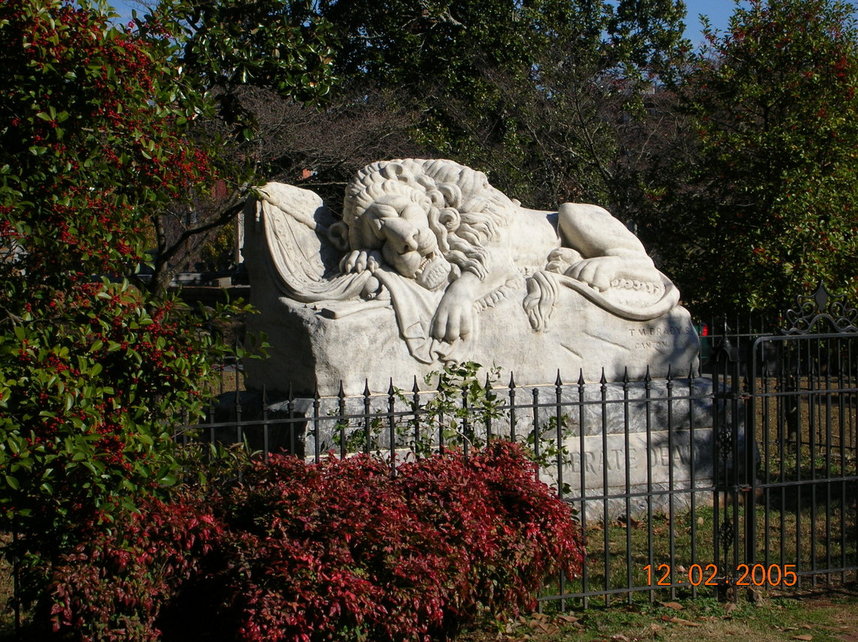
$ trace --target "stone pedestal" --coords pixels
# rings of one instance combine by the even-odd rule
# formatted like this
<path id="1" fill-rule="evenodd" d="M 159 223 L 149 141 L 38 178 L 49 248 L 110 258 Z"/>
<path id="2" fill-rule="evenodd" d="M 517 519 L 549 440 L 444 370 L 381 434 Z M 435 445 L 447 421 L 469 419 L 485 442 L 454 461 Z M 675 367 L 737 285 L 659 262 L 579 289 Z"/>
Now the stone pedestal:
<path id="1" fill-rule="evenodd" d="M 612 519 L 628 514 L 640 516 L 650 508 L 656 512 L 666 512 L 671 502 L 676 510 L 689 506 L 693 488 L 697 504 L 711 502 L 713 485 L 729 486 L 744 465 L 745 442 L 741 407 L 738 426 L 731 426 L 732 413 L 717 405 L 710 378 L 678 378 L 674 381 L 654 380 L 650 382 L 565 384 L 558 393 L 556 386 L 516 386 L 513 404 L 507 387 L 494 389 L 499 407 L 498 417 L 487 423 L 478 411 L 466 422 L 445 416 L 440 429 L 438 417 L 426 411 L 432 406 L 433 392 L 422 392 L 415 401 L 411 390 L 396 390 L 393 395 L 302 398 L 268 404 L 264 415 L 268 445 L 292 450 L 309 461 L 332 452 L 337 456 L 365 451 L 402 462 L 437 450 L 442 440 L 446 447 L 474 447 L 483 444 L 489 434 L 514 439 L 532 449 L 540 466 L 540 477 L 593 520 Z M 253 424 L 246 431 L 253 448 L 263 448 L 262 415 L 244 412 L 244 420 Z M 732 443 L 735 428 L 739 463 L 733 464 Z M 716 447 L 716 412 L 720 414 L 717 423 L 722 433 Z M 235 430 L 224 436 L 231 441 Z"/>
<path id="2" fill-rule="evenodd" d="M 559 370 L 564 381 L 577 381 L 581 373 L 587 381 L 598 381 L 604 373 L 609 382 L 621 379 L 627 370 L 629 378 L 643 378 L 648 366 L 651 377 L 683 376 L 697 369 L 698 339 L 687 310 L 678 306 L 663 316 L 645 322 L 622 319 L 598 307 L 573 290 L 563 288 L 548 328 L 540 332 L 533 331 L 521 306 L 525 293 L 523 288 L 478 313 L 479 331 L 468 358 L 486 367 L 497 366 L 508 376 L 511 371 L 519 383 L 534 385 L 553 382 Z M 250 300 L 261 313 L 248 321 L 248 330 L 264 332 L 271 346 L 268 359 L 245 361 L 248 387 L 275 389 L 309 396 L 316 388 L 321 395 L 337 394 L 341 380 L 347 394 L 361 394 L 367 384 L 372 392 L 386 392 L 390 384 L 409 388 L 415 376 L 421 381 L 425 374 L 442 369 L 443 363 L 424 364 L 412 357 L 401 339 L 390 302 L 332 302 L 301 304 L 254 285 Z"/>

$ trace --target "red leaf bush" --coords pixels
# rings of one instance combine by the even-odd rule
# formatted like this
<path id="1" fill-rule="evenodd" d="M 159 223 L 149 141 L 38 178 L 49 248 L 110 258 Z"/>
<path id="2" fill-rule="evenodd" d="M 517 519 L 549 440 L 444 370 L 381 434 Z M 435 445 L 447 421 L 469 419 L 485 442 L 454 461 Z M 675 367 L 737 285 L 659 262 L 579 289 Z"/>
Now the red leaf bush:
<path id="1" fill-rule="evenodd" d="M 157 616 L 184 584 L 201 573 L 201 565 L 224 534 L 222 526 L 194 500 L 183 499 L 168 503 L 148 497 L 123 524 L 106 528 L 102 525 L 90 525 L 92 538 L 80 544 L 54 567 L 50 591 L 51 606 L 44 610 L 54 633 L 73 632 L 79 639 L 106 642 L 125 640 L 161 640 L 161 633 L 156 624 Z"/>
<path id="2" fill-rule="evenodd" d="M 94 611 L 131 607 L 134 622 L 148 622 L 147 639 L 188 639 L 287 640 L 358 639 L 384 640 L 445 638 L 483 612 L 514 614 L 534 605 L 535 593 L 547 575 L 562 570 L 571 578 L 580 571 L 582 556 L 581 534 L 568 506 L 536 479 L 534 465 L 516 444 L 496 442 L 467 458 L 455 452 L 401 465 L 392 477 L 388 464 L 366 456 L 307 465 L 295 458 L 277 456 L 253 466 L 241 483 L 212 501 L 212 514 L 184 503 L 182 510 L 162 504 L 151 504 L 158 517 L 142 516 L 146 528 L 131 529 L 132 551 L 147 550 L 153 557 L 142 565 L 121 567 L 108 549 L 121 541 L 117 536 L 102 538 L 90 547 L 100 555 L 78 553 L 54 588 L 59 627 L 91 626 Z M 168 571 L 165 576 L 135 583 L 126 578 L 152 568 L 152 560 Z M 102 587 L 78 592 L 79 576 L 91 583 L 104 582 Z M 183 534 L 176 524 L 187 523 L 192 534 Z M 103 627 L 94 638 L 111 639 Z M 102 616 L 100 622 L 113 622 L 123 618 Z M 164 599 L 157 601 L 155 586 Z"/>

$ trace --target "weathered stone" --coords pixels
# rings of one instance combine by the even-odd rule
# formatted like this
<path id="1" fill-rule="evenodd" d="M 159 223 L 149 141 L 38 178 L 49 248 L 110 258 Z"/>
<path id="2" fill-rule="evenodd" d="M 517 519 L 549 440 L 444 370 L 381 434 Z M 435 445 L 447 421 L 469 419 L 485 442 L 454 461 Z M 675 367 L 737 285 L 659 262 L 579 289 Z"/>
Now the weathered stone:
<path id="1" fill-rule="evenodd" d="M 501 412 L 487 424 L 477 411 L 467 422 L 447 416 L 442 420 L 431 414 L 434 392 L 421 392 L 415 400 L 410 391 L 352 397 L 301 398 L 270 404 L 265 412 L 269 444 L 289 444 L 310 461 L 331 451 L 338 455 L 366 451 L 403 461 L 437 450 L 442 440 L 446 446 L 480 446 L 490 434 L 523 442 L 536 453 L 543 481 L 563 491 L 563 496 L 574 503 L 590 520 L 615 519 L 626 514 L 637 516 L 649 509 L 657 512 L 687 506 L 696 488 L 695 501 L 701 505 L 711 501 L 715 482 L 723 488 L 735 483 L 735 472 L 744 470 L 744 407 L 737 407 L 736 448 L 740 460 L 734 463 L 732 450 L 733 414 L 717 406 L 710 378 L 680 379 L 669 383 L 662 379 L 649 382 L 565 384 L 558 392 L 554 385 L 517 387 L 512 410 L 507 387 L 494 389 Z M 249 421 L 248 436 L 256 448 L 261 447 L 261 417 L 244 416 Z M 719 451 L 715 448 L 715 409 L 719 409 L 718 426 L 722 433 Z"/>
<path id="2" fill-rule="evenodd" d="M 244 253 L 252 286 L 251 302 L 261 311 L 250 323 L 250 329 L 264 331 L 271 345 L 269 359 L 246 363 L 248 386 L 300 393 L 334 394 L 343 380 L 353 395 L 367 385 L 374 391 L 386 390 L 391 380 L 400 385 L 452 362 L 472 361 L 514 372 L 520 384 L 548 383 L 560 371 L 563 376 L 616 379 L 641 376 L 648 366 L 652 377 L 666 376 L 669 370 L 684 373 L 695 367 L 698 342 L 687 311 L 677 305 L 679 293 L 669 279 L 656 270 L 639 241 L 622 224 L 598 206 L 565 203 L 552 213 L 525 209 L 488 184 L 485 175 L 447 160 L 407 160 L 374 163 L 360 172 L 347 188 L 341 221 L 337 219 L 313 192 L 275 183 L 260 188 L 260 200 L 247 210 Z"/>

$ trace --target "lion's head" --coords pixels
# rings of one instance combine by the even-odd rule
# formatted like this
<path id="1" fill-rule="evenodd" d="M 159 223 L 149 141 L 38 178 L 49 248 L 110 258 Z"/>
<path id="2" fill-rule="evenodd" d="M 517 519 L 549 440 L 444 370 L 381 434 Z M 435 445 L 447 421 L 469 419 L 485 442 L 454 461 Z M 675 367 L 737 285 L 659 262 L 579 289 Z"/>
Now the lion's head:
<path id="1" fill-rule="evenodd" d="M 347 186 L 343 211 L 343 221 L 348 228 L 348 245 L 350 249 L 372 249 L 381 250 L 385 260 L 404 276 L 428 282 L 430 287 L 437 287 L 442 272 L 445 279 L 451 265 L 458 271 L 470 271 L 483 280 L 487 273 L 487 244 L 496 240 L 508 224 L 515 206 L 511 200 L 490 185 L 485 174 L 448 160 L 433 159 L 429 160 L 408 159 L 376 162 L 364 167 Z"/>

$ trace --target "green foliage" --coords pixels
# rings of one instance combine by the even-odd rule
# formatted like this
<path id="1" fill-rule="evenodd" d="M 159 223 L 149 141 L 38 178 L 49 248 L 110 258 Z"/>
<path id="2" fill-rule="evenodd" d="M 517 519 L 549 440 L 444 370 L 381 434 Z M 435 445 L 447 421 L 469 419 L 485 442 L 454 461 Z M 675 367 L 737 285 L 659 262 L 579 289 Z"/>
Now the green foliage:
<path id="1" fill-rule="evenodd" d="M 419 454 L 427 454 L 431 449 L 433 440 L 439 437 L 449 446 L 481 447 L 485 442 L 485 432 L 480 430 L 479 424 L 489 425 L 502 415 L 502 403 L 491 387 L 499 376 L 499 368 L 493 367 L 486 374 L 484 384 L 477 378 L 482 365 L 474 362 L 464 362 L 459 364 L 450 364 L 440 371 L 427 374 L 424 379 L 426 383 L 434 385 L 436 391 L 421 410 L 420 418 L 425 428 L 420 432 L 427 441 L 417 448 Z"/>
<path id="2" fill-rule="evenodd" d="M 519 74 L 522 81 L 532 80 L 533 66 L 548 62 L 540 57 L 548 51 L 565 49 L 566 55 L 580 63 L 601 60 L 601 71 L 622 65 L 629 69 L 663 72 L 675 61 L 673 57 L 680 45 L 684 4 L 675 0 L 623 0 L 615 5 L 601 2 L 564 2 L 557 0 L 540 0 L 523 4 L 509 0 L 451 2 L 438 0 L 416 4 L 395 0 L 389 3 L 327 1 L 320 4 L 320 13 L 334 25 L 342 45 L 335 65 L 346 78 L 369 78 L 436 92 L 424 98 L 427 103 L 444 95 L 470 99 L 478 103 L 492 87 L 487 72 L 504 71 Z"/>
<path id="3" fill-rule="evenodd" d="M 858 290 L 854 259 L 858 254 L 858 184 L 855 180 L 858 117 L 858 34 L 851 4 L 834 0 L 758 0 L 734 12 L 728 31 L 722 35 L 707 31 L 710 51 L 688 78 L 685 93 L 699 147 L 684 166 L 673 166 L 674 175 L 681 177 L 659 219 L 647 222 L 672 275 L 677 275 L 685 299 L 701 308 L 716 311 L 785 309 L 797 295 L 809 291 L 819 279 L 855 300 Z"/>
<path id="4" fill-rule="evenodd" d="M 616 114 L 604 114 L 601 102 L 610 102 L 630 117 L 653 78 L 671 77 L 688 44 L 682 38 L 684 6 L 675 0 L 618 3 L 541 1 L 523 4 L 507 0 L 448 2 L 443 0 L 424 3 L 323 2 L 320 11 L 335 27 L 343 45 L 337 60 L 339 75 L 347 82 L 364 83 L 368 80 L 400 86 L 421 117 L 415 128 L 415 140 L 436 154 L 488 171 L 493 184 L 531 206 L 555 207 L 559 201 L 583 198 L 611 205 L 617 200 L 610 166 L 624 155 L 615 126 Z"/>
<path id="5" fill-rule="evenodd" d="M 329 25 L 312 14 L 307 3 L 264 0 L 249 2 L 238 0 L 163 0 L 141 25 L 150 30 L 162 22 L 170 27 L 169 34 L 178 38 L 181 46 L 177 60 L 188 78 L 208 90 L 229 91 L 242 84 L 274 88 L 280 95 L 305 100 L 322 96 L 328 92 L 334 79 L 332 75 L 332 52 L 326 41 Z"/>
<path id="6" fill-rule="evenodd" d="M 425 375 L 424 382 L 430 386 L 426 402 L 421 405 L 412 392 L 392 387 L 391 392 L 402 403 L 416 409 L 412 419 L 396 421 L 392 427 L 386 415 L 380 410 L 366 418 L 361 417 L 353 427 L 345 416 L 337 422 L 333 434 L 333 441 L 340 453 L 374 453 L 384 459 L 391 444 L 382 447 L 383 442 L 392 438 L 397 445 L 407 449 L 418 458 L 430 456 L 440 449 L 461 448 L 466 450 L 486 445 L 490 425 L 504 415 L 501 401 L 492 388 L 500 370 L 494 366 L 485 373 L 485 379 L 481 382 L 478 375 L 483 366 L 473 361 L 454 364 L 448 364 L 441 370 L 431 372 Z M 329 412 L 332 417 L 337 413 Z"/>
<path id="7" fill-rule="evenodd" d="M 537 424 L 526 437 L 526 443 L 532 454 L 532 458 L 540 469 L 546 469 L 556 465 L 569 466 L 574 470 L 574 464 L 571 460 L 570 452 L 566 444 L 568 439 L 573 433 L 570 418 L 567 414 L 549 417 L 547 421 L 542 424 Z M 570 494 L 573 490 L 569 482 L 564 482 L 559 489 L 561 496 Z"/>
<path id="8" fill-rule="evenodd" d="M 544 42 L 548 31 L 558 21 L 568 20 L 571 7 L 555 0 L 541 0 L 523 5 L 505 0 L 485 2 L 467 1 L 454 4 L 444 0 L 437 0 L 416 5 L 399 0 L 383 5 L 370 2 L 326 2 L 321 4 L 321 13 L 335 25 L 344 42 L 337 64 L 344 74 L 355 76 L 362 72 L 369 76 L 407 85 L 422 84 L 426 86 L 440 82 L 442 90 L 453 85 L 464 86 L 475 81 L 482 66 L 519 66 L 527 64 L 538 42 L 529 42 L 528 35 Z"/>
<path id="9" fill-rule="evenodd" d="M 171 62 L 179 69 L 187 96 L 197 93 L 213 98 L 218 106 L 218 117 L 231 127 L 230 138 L 247 141 L 256 137 L 258 124 L 242 102 L 242 91 L 250 87 L 271 89 L 278 96 L 299 101 L 313 101 L 327 94 L 335 81 L 328 23 L 312 13 L 308 3 L 267 0 L 248 2 L 241 0 L 161 0 L 151 12 L 137 22 L 139 28 L 150 38 L 176 40 L 178 46 Z"/>
<path id="10" fill-rule="evenodd" d="M 673 80 L 678 72 L 677 65 L 683 62 L 689 43 L 681 38 L 686 11 L 685 2 L 673 0 L 622 0 L 617 3 L 614 13 L 609 12 L 607 32 L 610 38 L 609 58 L 624 67 L 627 76 L 660 76 L 664 81 Z"/>
<path id="11" fill-rule="evenodd" d="M 210 357 L 226 349 L 217 342 L 216 326 L 227 314 L 244 312 L 240 305 L 196 315 L 173 298 L 146 294 L 121 279 L 139 264 L 144 246 L 144 220 L 169 202 L 214 180 L 208 156 L 193 145 L 183 128 L 197 107 L 178 101 L 169 40 L 154 41 L 111 26 L 100 3 L 11 0 L 0 6 L 0 83 L 5 88 L 0 103 L 0 435 L 0 527 L 20 534 L 11 555 L 30 560 L 32 598 L 41 590 L 40 574 L 81 536 L 82 523 L 107 525 L 117 511 L 128 511 L 139 498 L 175 484 L 180 473 L 171 432 L 177 424 L 201 413 Z"/>

